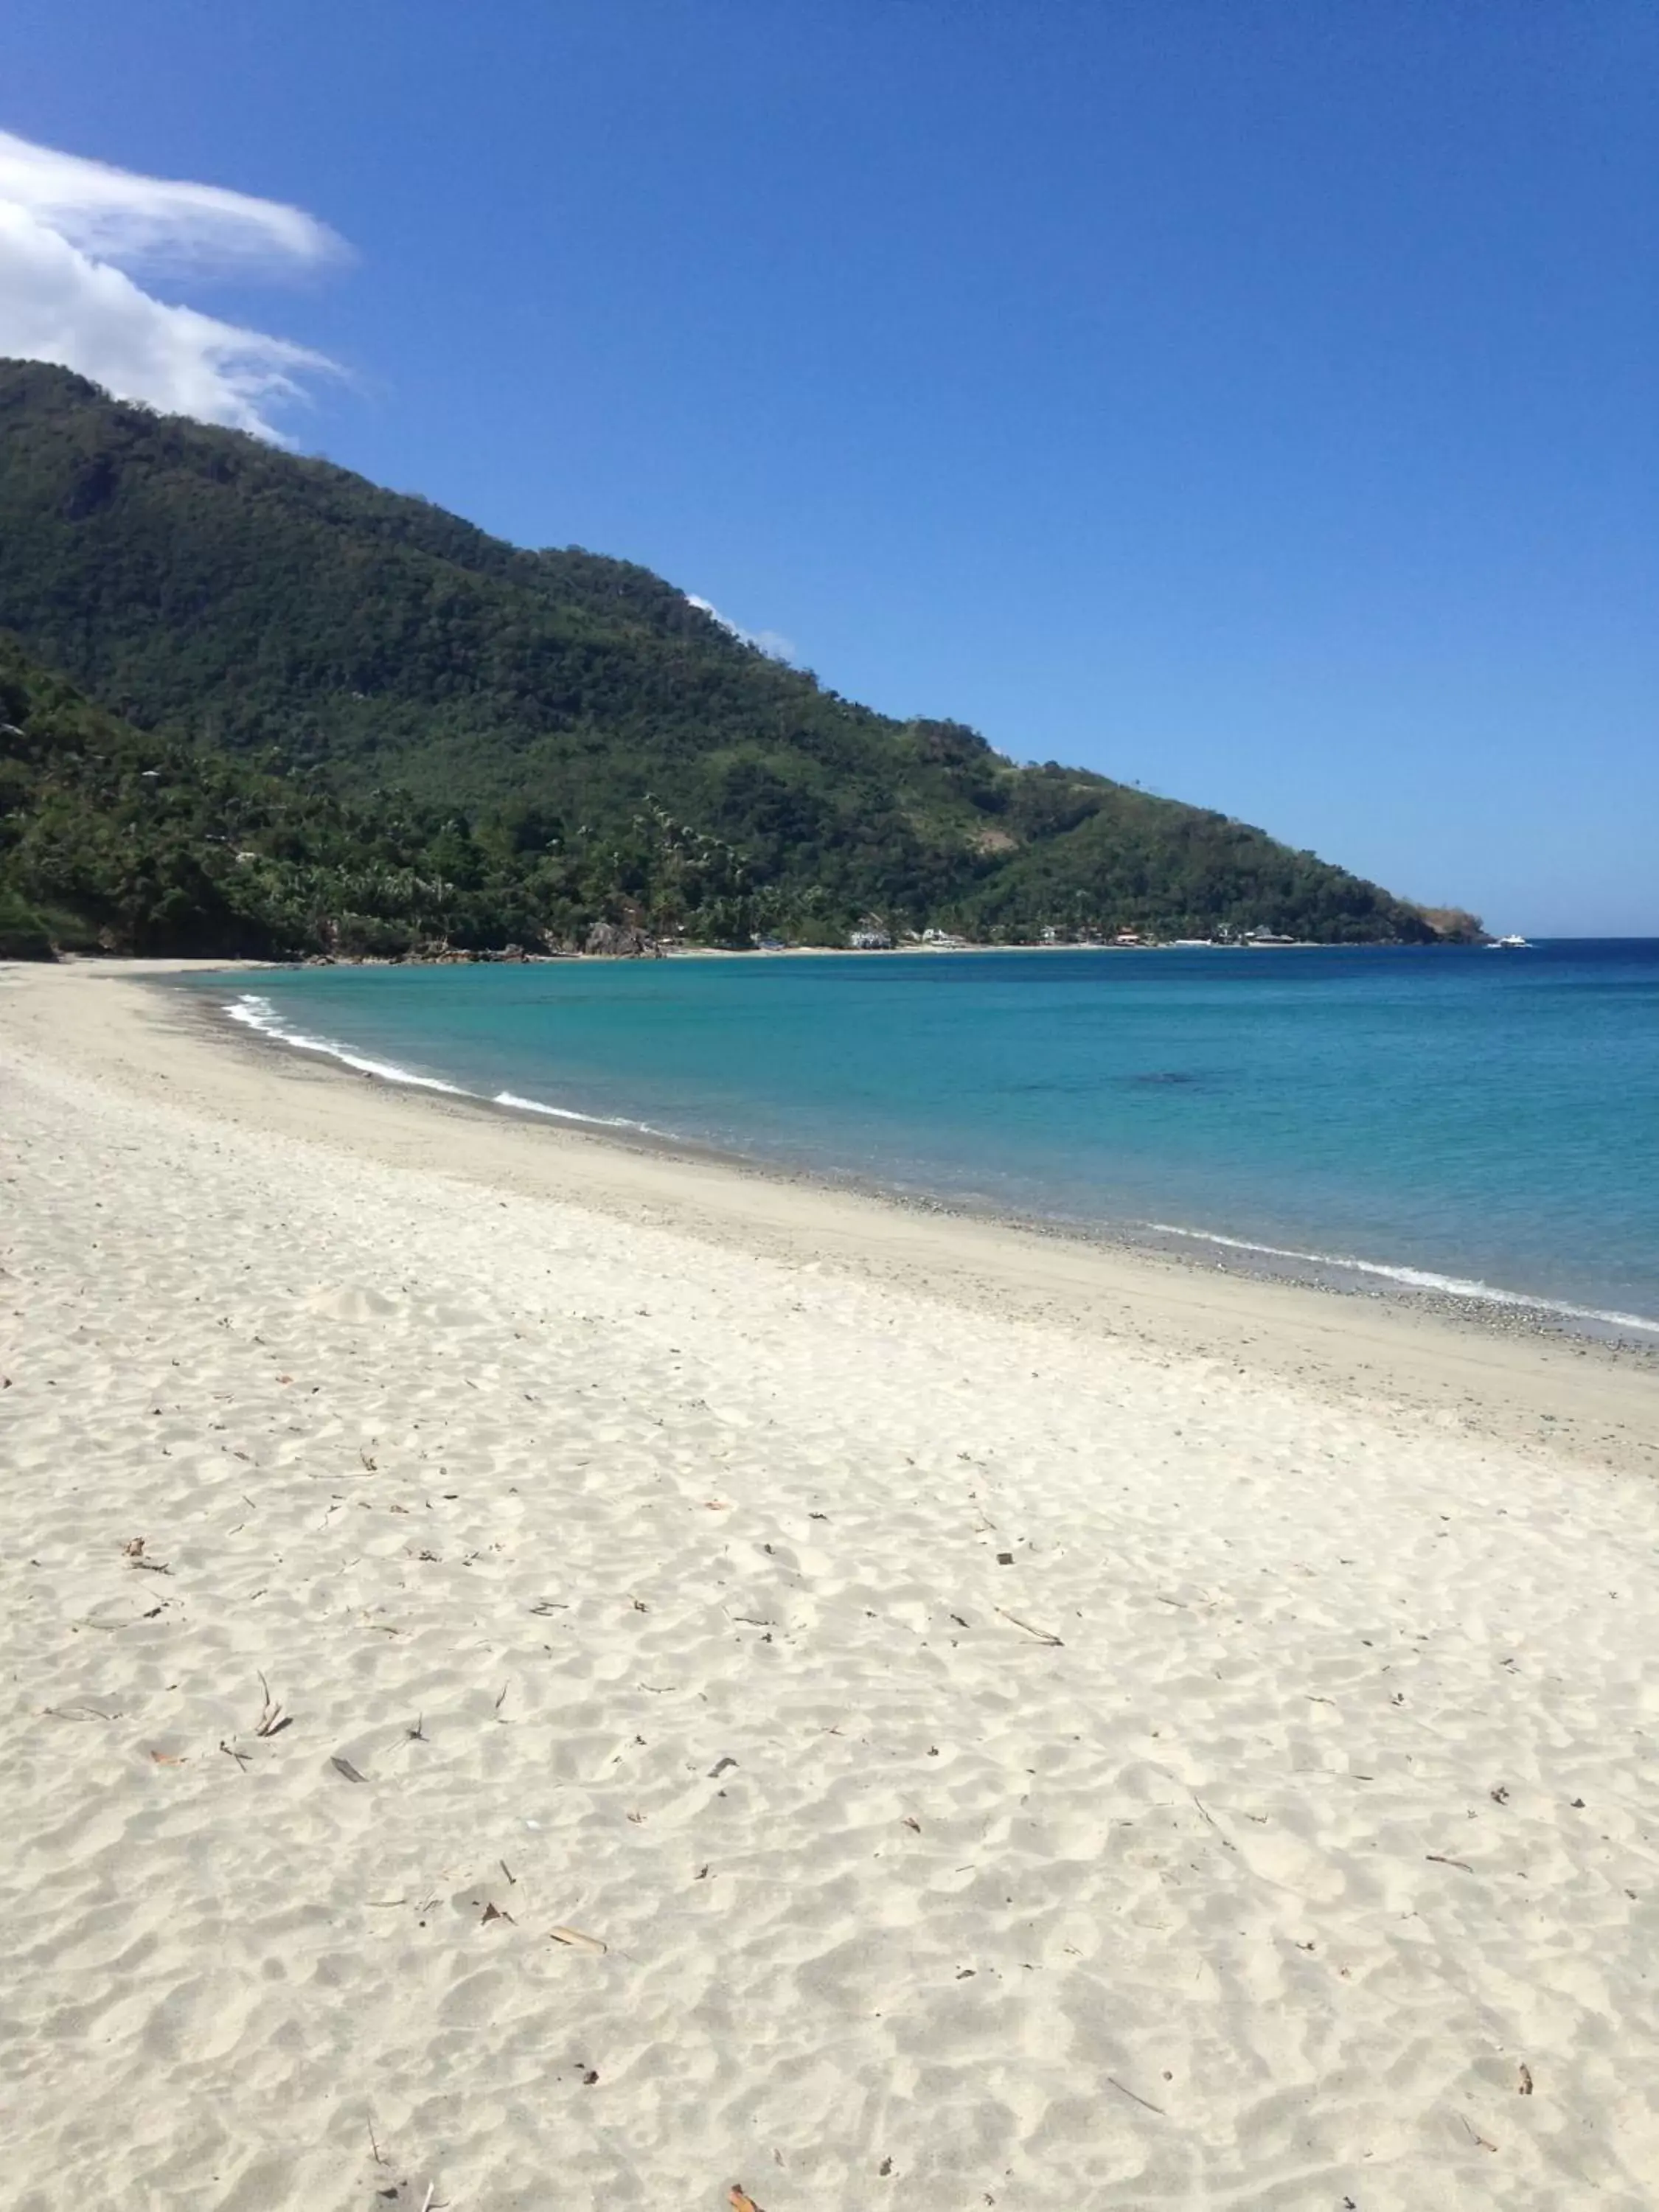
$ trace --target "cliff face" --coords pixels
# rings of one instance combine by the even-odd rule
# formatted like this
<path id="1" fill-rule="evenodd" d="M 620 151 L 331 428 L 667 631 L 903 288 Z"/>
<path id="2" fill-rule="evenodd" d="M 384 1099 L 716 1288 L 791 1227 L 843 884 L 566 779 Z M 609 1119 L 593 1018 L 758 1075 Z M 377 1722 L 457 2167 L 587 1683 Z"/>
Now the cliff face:
<path id="1" fill-rule="evenodd" d="M 1239 823 L 1060 765 L 1018 769 L 960 723 L 881 717 L 750 647 L 659 576 L 578 549 L 527 552 L 428 505 L 240 435 L 116 404 L 82 379 L 39 363 L 0 363 L 0 625 L 140 729 L 309 772 L 373 813 L 395 789 L 454 824 L 454 879 L 478 837 L 522 874 L 538 869 L 542 918 L 563 929 L 602 919 L 738 942 L 757 929 L 837 939 L 866 911 L 900 928 L 933 925 L 1004 939 L 1094 930 L 1201 934 L 1223 926 L 1340 941 L 1433 939 L 1431 923 L 1390 894 Z"/>
<path id="2" fill-rule="evenodd" d="M 1416 910 L 1440 940 L 1449 943 L 1478 944 L 1486 941 L 1487 934 L 1481 919 L 1468 910 L 1455 907 L 1419 906 Z"/>

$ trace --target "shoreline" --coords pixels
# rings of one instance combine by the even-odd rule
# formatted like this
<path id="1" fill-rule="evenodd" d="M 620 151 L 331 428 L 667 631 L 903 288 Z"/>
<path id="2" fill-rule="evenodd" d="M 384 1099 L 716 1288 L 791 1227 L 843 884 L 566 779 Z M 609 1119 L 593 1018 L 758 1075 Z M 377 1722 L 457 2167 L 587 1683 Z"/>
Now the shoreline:
<path id="1" fill-rule="evenodd" d="M 958 1218 L 1130 1256 L 1143 1255 L 1256 1282 L 1286 1282 L 1332 1296 L 1386 1301 L 1446 1322 L 1505 1337 L 1531 1335 L 1608 1346 L 1649 1362 L 1659 1377 L 1659 1320 L 1461 1280 L 1389 1262 L 1279 1247 L 1200 1227 L 1024 1212 L 712 1145 L 620 1115 L 612 1118 L 567 1109 L 554 1102 L 468 1091 L 464 1085 L 364 1059 L 348 1043 L 326 1037 L 304 1042 L 220 1008 L 228 1018 L 229 1041 L 245 1047 L 302 1054 L 378 1083 L 465 1100 L 518 1125 L 542 1123 L 586 1133 L 602 1141 L 725 1165 L 744 1174 L 854 1196 L 942 1218 Z M 227 1024 L 207 1020 L 215 1036 L 225 1032 Z"/>
<path id="2" fill-rule="evenodd" d="M 1444 1410 L 1503 1439 L 1572 1443 L 1599 1462 L 1659 1469 L 1659 1349 L 1635 1339 L 1573 1328 L 1548 1313 L 1394 1286 L 1378 1290 L 1146 1241 L 969 1208 L 752 1159 L 650 1133 L 562 1119 L 471 1095 L 386 1079 L 232 1023 L 217 1006 L 167 986 L 167 977 L 208 972 L 204 963 L 160 961 L 12 969 L 0 1008 L 31 1004 L 34 1036 L 48 1054 L 98 1078 L 116 1054 L 124 1081 L 217 1119 L 297 1134 L 369 1158 L 416 1159 L 465 1181 L 554 1196 L 799 1265 L 832 1266 L 983 1310 L 1156 1343 L 1180 1357 L 1224 1358 L 1340 1391 L 1378 1389 L 1399 1402 Z M 88 1051 L 58 978 L 71 991 L 114 986 L 95 1049 Z M 268 963 L 209 963 L 215 973 L 256 973 Z M 471 1132 L 465 1152 L 452 1142 L 457 1123 Z"/>

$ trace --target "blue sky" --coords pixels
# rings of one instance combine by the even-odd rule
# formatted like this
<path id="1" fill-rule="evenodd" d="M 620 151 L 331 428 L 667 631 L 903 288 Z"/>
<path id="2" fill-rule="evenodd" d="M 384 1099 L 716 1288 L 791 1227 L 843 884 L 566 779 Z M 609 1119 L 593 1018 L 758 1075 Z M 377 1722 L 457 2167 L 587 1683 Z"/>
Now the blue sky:
<path id="1" fill-rule="evenodd" d="M 279 367 L 307 396 L 261 406 L 294 441 L 532 544 L 577 543 L 647 562 L 872 705 L 969 720 L 1015 757 L 1071 760 L 1238 814 L 1417 896 L 1469 902 L 1504 929 L 1659 933 L 1659 20 L 1650 5 L 1243 0 L 291 0 L 280 9 L 184 0 L 10 0 L 0 27 L 0 131 L 144 177 L 185 179 L 305 210 L 348 248 L 265 221 L 262 252 L 239 250 L 235 209 L 170 214 L 179 234 L 111 245 L 63 216 L 78 252 L 125 258 L 144 292 L 324 356 L 345 373 Z"/>

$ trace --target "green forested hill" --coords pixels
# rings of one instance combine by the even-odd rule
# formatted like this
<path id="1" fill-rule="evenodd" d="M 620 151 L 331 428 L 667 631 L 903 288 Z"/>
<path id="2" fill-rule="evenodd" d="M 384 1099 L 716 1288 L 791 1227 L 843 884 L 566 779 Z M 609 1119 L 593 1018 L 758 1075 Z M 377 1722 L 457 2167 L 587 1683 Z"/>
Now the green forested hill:
<path id="1" fill-rule="evenodd" d="M 267 787 L 342 798 L 331 833 L 372 836 L 405 855 L 446 839 L 433 879 L 473 897 L 473 938 L 568 932 L 604 916 L 733 942 L 758 929 L 832 940 L 871 911 L 896 928 L 938 924 L 988 939 L 1028 939 L 1044 929 L 1204 933 L 1224 924 L 1340 941 L 1432 937 L 1419 912 L 1373 886 L 1229 819 L 1061 767 L 1016 768 L 961 724 L 883 718 L 749 647 L 648 570 L 573 549 L 533 552 L 514 548 L 428 505 L 238 434 L 115 403 L 76 375 L 38 363 L 0 362 L 0 626 L 137 728 L 186 746 L 263 757 Z"/>
<path id="2" fill-rule="evenodd" d="M 415 946 L 487 947 L 534 940 L 546 924 L 574 926 L 580 915 L 556 858 L 524 854 L 488 824 L 464 836 L 442 813 L 395 799 L 356 805 L 319 787 L 314 775 L 134 729 L 29 660 L 13 641 L 0 636 L 0 958 L 49 957 L 54 950 L 277 956 L 319 951 L 397 952 Z"/>

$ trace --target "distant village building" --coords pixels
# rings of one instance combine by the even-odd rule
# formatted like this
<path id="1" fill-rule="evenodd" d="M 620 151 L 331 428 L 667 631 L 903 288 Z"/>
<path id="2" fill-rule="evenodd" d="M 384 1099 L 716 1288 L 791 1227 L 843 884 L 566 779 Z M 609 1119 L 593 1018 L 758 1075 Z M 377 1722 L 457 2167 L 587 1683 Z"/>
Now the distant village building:
<path id="1" fill-rule="evenodd" d="M 893 940 L 890 932 L 873 917 L 868 917 L 849 935 L 848 945 L 850 949 L 863 951 L 892 950 Z"/>

